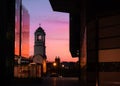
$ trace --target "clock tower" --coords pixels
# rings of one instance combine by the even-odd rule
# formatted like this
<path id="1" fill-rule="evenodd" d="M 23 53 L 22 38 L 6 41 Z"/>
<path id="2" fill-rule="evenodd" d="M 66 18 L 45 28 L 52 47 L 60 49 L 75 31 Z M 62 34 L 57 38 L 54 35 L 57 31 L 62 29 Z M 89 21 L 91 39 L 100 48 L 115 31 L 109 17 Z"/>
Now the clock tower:
<path id="1" fill-rule="evenodd" d="M 41 65 L 41 69 L 42 67 L 41 72 L 44 74 L 46 74 L 46 52 L 45 39 L 45 35 L 46 35 L 44 31 L 41 27 L 38 27 L 34 34 L 34 38 L 35 36 L 34 41 L 34 55 L 33 62 L 35 62 L 37 64 Z"/>
<path id="2" fill-rule="evenodd" d="M 44 31 L 41 27 L 38 27 L 34 34 L 35 38 L 33 39 L 35 40 L 34 43 L 34 55 L 40 55 L 44 58 L 42 59 L 46 58 L 46 52 L 45 48 L 46 50 L 45 43 L 45 35 L 46 35 Z"/>

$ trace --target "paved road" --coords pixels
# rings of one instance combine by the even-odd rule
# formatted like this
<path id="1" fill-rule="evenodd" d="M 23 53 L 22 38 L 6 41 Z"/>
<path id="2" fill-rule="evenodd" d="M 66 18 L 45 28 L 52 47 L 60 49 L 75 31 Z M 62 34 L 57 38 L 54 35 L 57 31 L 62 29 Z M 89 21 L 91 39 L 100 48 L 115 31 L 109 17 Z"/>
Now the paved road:
<path id="1" fill-rule="evenodd" d="M 60 78 L 54 77 L 52 78 L 48 78 L 44 79 L 42 83 L 41 82 L 41 86 L 80 86 L 79 83 L 79 82 L 78 78 Z"/>
<path id="2" fill-rule="evenodd" d="M 63 78 L 57 77 L 50 77 L 48 78 L 44 78 L 40 81 L 36 81 L 33 83 L 31 83 L 31 81 L 28 83 L 17 83 L 12 86 L 80 86 L 78 78 L 72 78 L 74 77 L 69 78 L 61 77 Z"/>

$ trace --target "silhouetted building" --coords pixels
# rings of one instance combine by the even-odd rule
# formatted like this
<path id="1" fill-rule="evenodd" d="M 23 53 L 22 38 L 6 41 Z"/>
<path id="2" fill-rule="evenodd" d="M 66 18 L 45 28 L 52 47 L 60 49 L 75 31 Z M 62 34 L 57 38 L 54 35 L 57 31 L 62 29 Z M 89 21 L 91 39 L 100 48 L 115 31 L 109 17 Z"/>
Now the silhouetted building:
<path id="1" fill-rule="evenodd" d="M 60 57 L 58 56 L 56 56 L 55 61 L 59 66 L 60 64 Z"/>
<path id="2" fill-rule="evenodd" d="M 34 55 L 33 62 L 41 64 L 43 69 L 43 73 L 46 73 L 46 52 L 45 39 L 45 35 L 46 35 L 44 31 L 40 26 L 39 29 L 38 27 L 34 34 L 35 38 L 34 39 Z"/>
<path id="3" fill-rule="evenodd" d="M 21 45 L 22 43 L 21 55 L 25 57 L 29 57 L 29 41 L 30 37 L 29 39 L 30 33 L 30 16 L 28 11 L 22 4 L 22 41 Z M 20 0 L 16 0 L 16 4 L 14 5 L 16 5 L 15 12 L 16 10 L 15 15 L 15 54 L 18 55 L 19 55 L 19 46 L 20 42 L 19 44 L 20 36 Z"/>

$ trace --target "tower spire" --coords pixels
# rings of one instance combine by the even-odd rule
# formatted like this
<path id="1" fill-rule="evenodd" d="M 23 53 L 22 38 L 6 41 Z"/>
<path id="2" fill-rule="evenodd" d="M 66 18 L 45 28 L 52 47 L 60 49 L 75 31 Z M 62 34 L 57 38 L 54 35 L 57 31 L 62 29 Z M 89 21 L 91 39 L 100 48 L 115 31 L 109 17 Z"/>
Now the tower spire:
<path id="1" fill-rule="evenodd" d="M 39 27 L 41 27 L 41 24 L 39 22 Z"/>

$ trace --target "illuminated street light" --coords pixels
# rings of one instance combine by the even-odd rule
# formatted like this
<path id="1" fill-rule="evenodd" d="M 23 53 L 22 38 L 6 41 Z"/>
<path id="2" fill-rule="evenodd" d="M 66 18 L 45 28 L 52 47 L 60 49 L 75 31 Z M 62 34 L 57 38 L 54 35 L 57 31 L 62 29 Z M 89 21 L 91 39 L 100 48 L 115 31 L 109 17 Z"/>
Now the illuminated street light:
<path id="1" fill-rule="evenodd" d="M 62 64 L 62 68 L 64 68 L 64 64 Z"/>
<path id="2" fill-rule="evenodd" d="M 53 64 L 54 67 L 57 67 L 55 66 L 57 65 L 55 61 Z"/>

